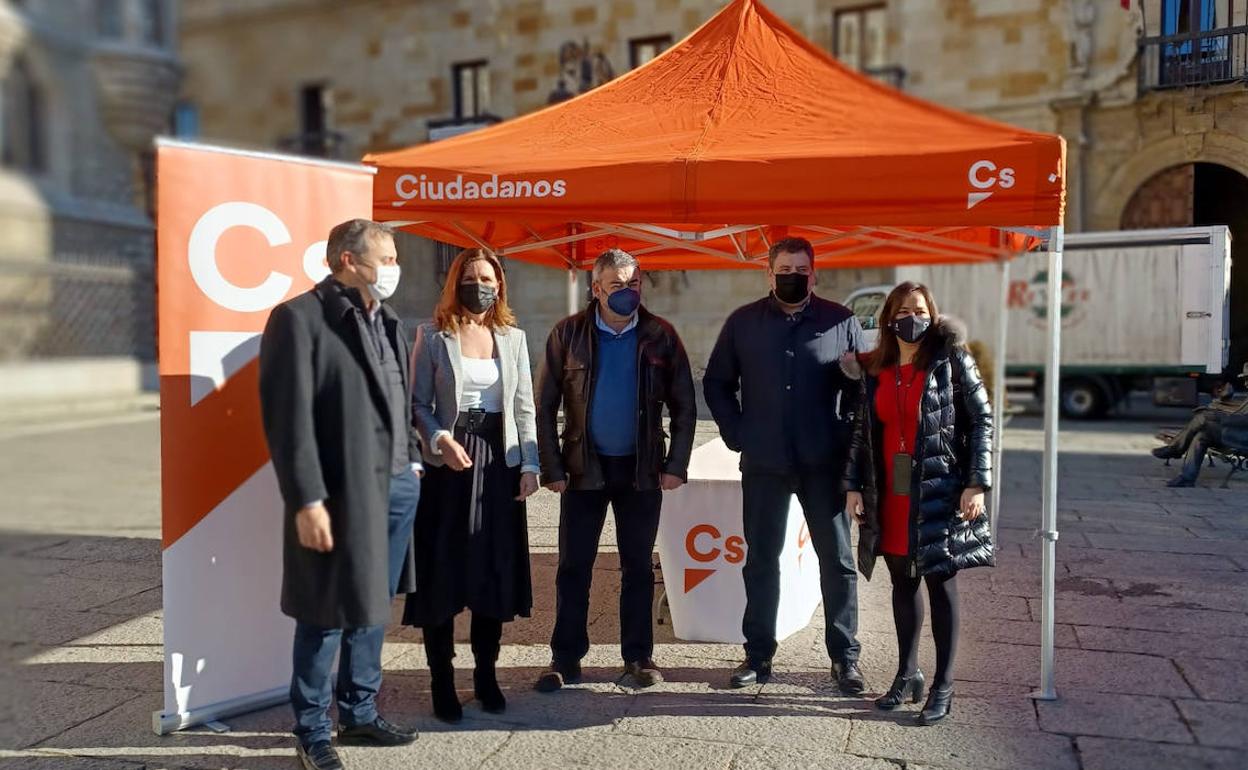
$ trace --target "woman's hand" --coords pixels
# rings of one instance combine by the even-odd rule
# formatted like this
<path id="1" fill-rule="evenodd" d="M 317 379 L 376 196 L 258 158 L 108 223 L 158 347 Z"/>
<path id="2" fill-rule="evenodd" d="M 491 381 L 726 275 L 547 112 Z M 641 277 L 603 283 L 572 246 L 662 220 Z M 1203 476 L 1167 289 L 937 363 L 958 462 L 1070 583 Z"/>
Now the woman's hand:
<path id="1" fill-rule="evenodd" d="M 959 512 L 962 519 L 966 521 L 971 521 L 984 514 L 985 510 L 984 495 L 984 489 L 981 487 L 968 487 L 963 492 L 961 498 Z"/>
<path id="2" fill-rule="evenodd" d="M 846 492 L 846 511 L 849 512 L 860 525 L 865 522 L 865 510 L 863 498 L 861 492 L 855 491 Z"/>
<path id="3" fill-rule="evenodd" d="M 449 434 L 443 434 L 439 440 L 439 445 L 444 459 L 448 467 L 455 471 L 462 471 L 472 466 L 472 460 L 463 447 Z"/>
<path id="4" fill-rule="evenodd" d="M 537 474 L 530 472 L 521 473 L 519 488 L 519 493 L 515 500 L 522 501 L 536 492 L 539 487 Z"/>

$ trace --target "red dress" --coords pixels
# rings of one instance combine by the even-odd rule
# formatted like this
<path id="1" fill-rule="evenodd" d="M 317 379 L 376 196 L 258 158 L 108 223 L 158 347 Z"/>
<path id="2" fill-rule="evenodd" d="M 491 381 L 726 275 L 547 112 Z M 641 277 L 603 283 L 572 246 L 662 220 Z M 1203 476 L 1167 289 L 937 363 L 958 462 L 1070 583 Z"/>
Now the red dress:
<path id="1" fill-rule="evenodd" d="M 885 466 L 883 484 L 880 490 L 881 510 L 881 553 L 906 557 L 909 553 L 910 495 L 893 495 L 893 457 L 903 450 L 903 430 L 905 451 L 913 455 L 917 433 L 919 404 L 925 388 L 925 372 L 909 364 L 901 367 L 900 388 L 898 382 L 895 366 L 880 371 L 874 404 L 876 416 L 883 428 L 882 454 Z"/>

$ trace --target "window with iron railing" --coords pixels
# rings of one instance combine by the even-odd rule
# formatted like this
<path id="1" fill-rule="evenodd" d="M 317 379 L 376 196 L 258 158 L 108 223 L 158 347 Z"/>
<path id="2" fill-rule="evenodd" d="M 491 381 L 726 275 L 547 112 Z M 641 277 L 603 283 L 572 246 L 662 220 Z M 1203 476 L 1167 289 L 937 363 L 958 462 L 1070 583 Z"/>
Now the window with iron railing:
<path id="1" fill-rule="evenodd" d="M 1244 10 L 1236 0 L 1162 0 L 1154 7 L 1159 15 L 1159 35 L 1143 38 L 1140 43 L 1140 86 L 1144 90 L 1211 85 L 1245 80 L 1248 71 L 1248 25 L 1243 23 Z"/>
<path id="2" fill-rule="evenodd" d="M 884 3 L 837 10 L 833 14 L 833 53 L 841 62 L 878 80 L 899 89 L 904 86 L 905 70 L 888 62 L 887 51 L 887 7 Z"/>

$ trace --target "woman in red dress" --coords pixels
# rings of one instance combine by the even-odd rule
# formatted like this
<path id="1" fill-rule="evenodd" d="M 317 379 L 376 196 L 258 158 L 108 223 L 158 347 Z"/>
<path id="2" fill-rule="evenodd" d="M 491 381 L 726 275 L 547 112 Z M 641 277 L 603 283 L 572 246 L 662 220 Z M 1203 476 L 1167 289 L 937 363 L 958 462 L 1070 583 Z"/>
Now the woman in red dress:
<path id="1" fill-rule="evenodd" d="M 879 346 L 864 359 L 865 368 L 846 361 L 846 373 L 863 379 L 853 441 L 846 473 L 847 508 L 860 523 L 859 569 L 869 580 L 877 556 L 883 557 L 892 581 L 892 600 L 899 652 L 897 675 L 888 692 L 875 703 L 879 709 L 893 710 L 908 700 L 918 703 L 923 697 L 926 681 L 918 666 L 918 644 L 924 616 L 919 584 L 927 583 L 938 663 L 928 699 L 918 718 L 921 724 L 932 724 L 947 716 L 951 708 L 959 620 L 956 575 L 960 569 L 993 563 L 990 530 L 984 507 L 984 493 L 991 483 L 993 425 L 987 394 L 975 362 L 966 349 L 964 329 L 952 319 L 941 316 L 928 288 L 908 281 L 892 290 L 881 312 Z"/>

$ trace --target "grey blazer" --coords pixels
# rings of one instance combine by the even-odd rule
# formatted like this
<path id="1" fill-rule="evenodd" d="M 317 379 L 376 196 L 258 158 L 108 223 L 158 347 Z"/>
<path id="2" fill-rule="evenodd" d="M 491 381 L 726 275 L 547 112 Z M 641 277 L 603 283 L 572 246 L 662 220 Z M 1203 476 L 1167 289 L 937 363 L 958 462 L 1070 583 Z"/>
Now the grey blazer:
<path id="1" fill-rule="evenodd" d="M 412 397 L 413 419 L 422 440 L 424 461 L 437 467 L 444 464 L 437 441 L 441 432 L 453 432 L 463 391 L 462 355 L 458 338 L 455 334 L 439 330 L 432 322 L 418 327 L 412 358 Z M 536 434 L 536 420 L 530 359 L 524 330 L 512 327 L 502 332 L 494 331 L 495 348 L 500 362 L 500 375 L 503 391 L 503 415 L 506 462 L 509 467 L 521 466 L 522 471 L 536 473 L 540 471 Z"/>

